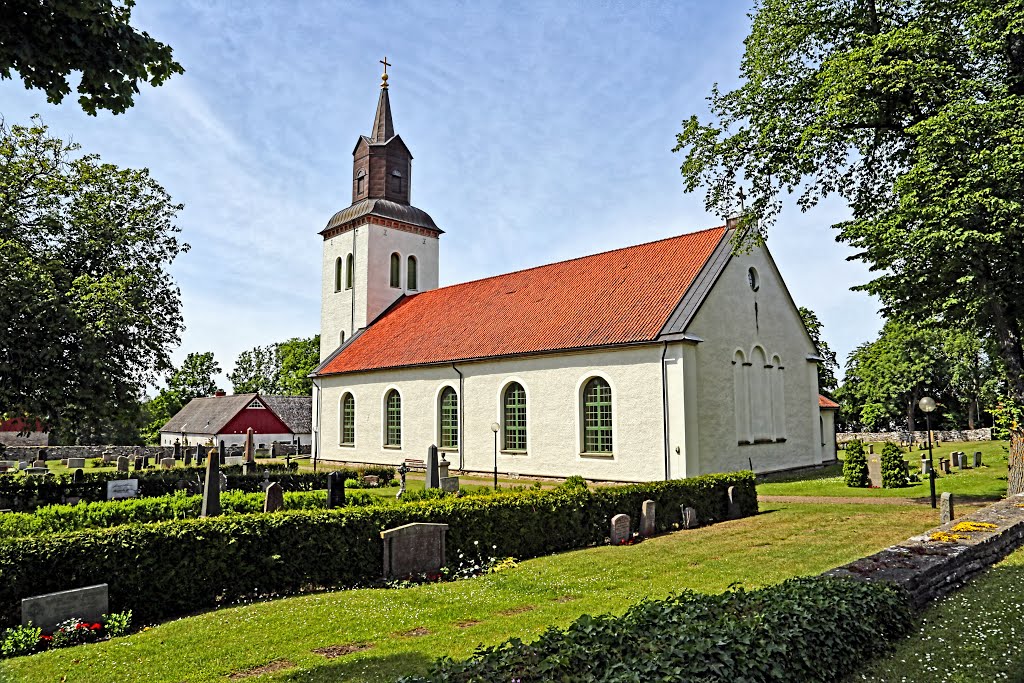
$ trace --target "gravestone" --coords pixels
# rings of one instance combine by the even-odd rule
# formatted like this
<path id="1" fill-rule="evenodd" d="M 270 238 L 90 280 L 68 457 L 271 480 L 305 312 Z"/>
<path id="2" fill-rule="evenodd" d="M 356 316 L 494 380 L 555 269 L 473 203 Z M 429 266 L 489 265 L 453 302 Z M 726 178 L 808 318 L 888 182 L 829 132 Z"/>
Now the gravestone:
<path id="1" fill-rule="evenodd" d="M 876 488 L 882 488 L 882 481 L 880 456 L 876 455 L 869 455 L 867 459 L 869 482 L 871 487 Z"/>
<path id="2" fill-rule="evenodd" d="M 383 531 L 380 535 L 383 540 L 383 573 L 385 579 L 439 571 L 445 564 L 445 541 L 448 525 L 433 523 L 414 523 Z"/>
<path id="3" fill-rule="evenodd" d="M 181 452 L 182 446 L 180 442 L 176 439 L 173 445 L 173 459 L 177 460 L 181 458 Z"/>
<path id="4" fill-rule="evenodd" d="M 283 509 L 284 505 L 283 491 L 279 483 L 273 481 L 267 488 L 265 492 L 264 513 L 270 513 Z"/>
<path id="5" fill-rule="evenodd" d="M 631 521 L 629 516 L 624 514 L 617 514 L 611 518 L 610 535 L 610 542 L 613 546 L 617 545 L 621 545 L 631 538 Z"/>
<path id="6" fill-rule="evenodd" d="M 218 459 L 219 457 L 218 465 L 222 467 L 225 463 L 226 457 L 226 451 L 224 439 L 219 442 Z"/>
<path id="7" fill-rule="evenodd" d="M 48 448 L 39 448 L 37 459 L 42 461 L 45 463 L 48 459 Z"/>
<path id="8" fill-rule="evenodd" d="M 959 452 L 953 451 L 951 454 L 951 461 L 953 467 L 960 467 L 960 463 Z"/>
<path id="9" fill-rule="evenodd" d="M 129 472 L 129 460 L 127 456 L 122 455 L 117 458 L 117 472 Z"/>
<path id="10" fill-rule="evenodd" d="M 84 473 L 83 469 L 79 468 L 74 471 L 72 475 L 72 484 L 80 484 L 84 482 Z"/>
<path id="11" fill-rule="evenodd" d="M 971 469 L 971 464 L 965 452 L 961 451 L 959 455 L 960 466 L 961 470 L 967 469 Z"/>
<path id="12" fill-rule="evenodd" d="M 443 492 L 450 493 L 457 493 L 460 489 L 460 481 L 459 477 L 453 477 L 449 476 L 440 478 L 440 487 Z"/>
<path id="13" fill-rule="evenodd" d="M 344 484 L 344 478 L 341 472 L 334 472 L 328 473 L 327 480 L 327 506 L 329 509 L 333 508 L 344 507 L 346 503 Z"/>
<path id="14" fill-rule="evenodd" d="M 223 472 L 219 472 L 219 490 L 223 492 L 228 489 L 228 482 L 227 475 Z"/>
<path id="15" fill-rule="evenodd" d="M 682 520 L 682 525 L 684 529 L 693 529 L 699 527 L 699 522 L 695 508 L 685 506 L 681 506 Z"/>
<path id="16" fill-rule="evenodd" d="M 224 458 L 224 466 L 238 466 L 244 464 L 244 456 L 233 456 L 229 455 Z"/>
<path id="17" fill-rule="evenodd" d="M 649 537 L 655 534 L 655 513 L 656 505 L 654 500 L 646 500 L 642 503 L 640 522 L 640 534 L 644 537 Z"/>
<path id="18" fill-rule="evenodd" d="M 108 584 L 100 584 L 91 586 L 25 598 L 21 602 L 22 626 L 30 625 L 40 628 L 45 632 L 52 632 L 59 623 L 71 618 L 77 618 L 87 622 L 99 622 L 109 611 Z"/>
<path id="19" fill-rule="evenodd" d="M 264 475 L 263 480 L 260 485 L 264 493 L 271 484 L 270 479 L 270 473 L 269 469 L 264 469 Z"/>
<path id="20" fill-rule="evenodd" d="M 37 461 L 33 461 L 32 466 L 34 468 L 45 468 L 46 466 L 46 462 L 42 460 L 35 460 Z M 82 467 L 83 465 L 84 467 L 84 461 L 83 463 Z"/>
<path id="21" fill-rule="evenodd" d="M 439 480 L 438 461 L 438 451 L 436 445 L 432 445 L 428 447 L 426 463 L 425 489 L 430 489 L 439 488 L 440 484 Z"/>
<path id="22" fill-rule="evenodd" d="M 369 487 L 377 487 L 379 484 L 379 477 L 375 475 L 364 475 L 363 480 L 364 486 Z"/>
<path id="23" fill-rule="evenodd" d="M 26 470 L 30 467 L 28 461 L 19 461 L 19 462 L 18 466 L 20 470 Z"/>
<path id="24" fill-rule="evenodd" d="M 449 471 L 449 467 L 450 463 L 446 460 L 444 455 L 442 452 L 441 459 L 438 464 L 438 469 L 439 479 L 443 479 L 450 476 Z"/>
<path id="25" fill-rule="evenodd" d="M 109 451 L 103 451 L 102 458 L 104 465 L 108 465 L 114 461 L 114 455 Z"/>
<path id="26" fill-rule="evenodd" d="M 173 469 L 175 466 L 176 460 L 173 458 L 163 458 L 160 462 L 163 469 Z"/>
<path id="27" fill-rule="evenodd" d="M 869 444 L 869 454 L 874 454 L 874 446 L 873 444 Z"/>
<path id="28" fill-rule="evenodd" d="M 59 461 L 61 465 L 61 466 L 66 467 L 68 462 L 68 458 L 64 458 Z"/>
<path id="29" fill-rule="evenodd" d="M 406 477 L 410 469 L 404 461 L 398 468 L 397 471 L 400 477 L 400 486 L 399 490 L 396 494 L 396 499 L 400 499 L 406 490 Z"/>
<path id="30" fill-rule="evenodd" d="M 25 470 L 26 474 L 31 475 L 45 475 L 49 473 L 49 468 L 45 467 L 30 467 Z"/>
<path id="31" fill-rule="evenodd" d="M 952 521 L 954 518 L 954 508 L 952 496 L 948 491 L 941 494 L 940 501 L 940 524 L 945 524 Z"/>
<path id="32" fill-rule="evenodd" d="M 150 467 L 149 457 L 151 457 L 147 454 L 143 454 L 141 458 L 142 462 L 142 468 L 147 469 Z"/>
<path id="33" fill-rule="evenodd" d="M 743 515 L 739 504 L 735 497 L 735 486 L 730 486 L 727 490 L 727 515 L 728 519 L 739 519 Z"/>
<path id="34" fill-rule="evenodd" d="M 255 463 L 254 429 L 249 426 L 246 431 L 246 439 L 245 439 L 243 455 L 245 463 Z"/>
<path id="35" fill-rule="evenodd" d="M 123 479 L 121 480 L 112 480 L 107 482 L 107 500 L 115 500 L 135 497 L 138 493 L 139 483 L 139 479 Z"/>
<path id="36" fill-rule="evenodd" d="M 951 473 L 950 462 L 948 459 L 942 459 L 940 462 L 940 468 L 943 474 L 949 475 Z"/>
<path id="37" fill-rule="evenodd" d="M 192 450 L 187 448 L 184 452 L 184 460 L 183 465 L 186 467 L 190 467 L 192 463 Z"/>
<path id="38" fill-rule="evenodd" d="M 211 449 L 207 462 L 201 514 L 202 517 L 214 516 L 219 515 L 221 511 L 220 500 L 220 476 L 218 459 L 215 452 Z"/>
<path id="39" fill-rule="evenodd" d="M 973 455 L 974 467 L 978 468 L 982 466 L 982 451 L 976 451 Z"/>

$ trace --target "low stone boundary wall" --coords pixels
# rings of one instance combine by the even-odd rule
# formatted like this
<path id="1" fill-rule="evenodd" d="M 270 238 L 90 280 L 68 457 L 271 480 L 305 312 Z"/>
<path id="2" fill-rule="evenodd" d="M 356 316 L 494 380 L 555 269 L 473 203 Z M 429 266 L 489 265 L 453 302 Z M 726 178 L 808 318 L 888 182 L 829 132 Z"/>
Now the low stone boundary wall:
<path id="1" fill-rule="evenodd" d="M 906 431 L 871 433 L 869 432 L 837 432 L 836 437 L 837 444 L 842 444 L 855 439 L 865 442 L 879 442 L 892 441 L 897 443 L 910 441 L 917 442 L 927 442 L 927 433 L 924 429 L 913 433 Z M 992 428 L 987 428 L 971 430 L 932 430 L 933 438 L 943 442 L 986 441 L 992 440 Z"/>
<path id="2" fill-rule="evenodd" d="M 59 460 L 67 458 L 100 458 L 106 452 L 112 453 L 115 457 L 123 455 L 131 457 L 137 453 L 152 458 L 173 457 L 173 447 L 147 446 L 99 445 L 87 446 L 19 446 L 9 447 L 4 451 L 3 458 L 10 460 L 25 460 L 31 462 L 38 459 L 40 451 L 45 447 L 47 460 Z"/>
<path id="3" fill-rule="evenodd" d="M 851 577 L 866 581 L 889 581 L 907 590 L 915 607 L 920 608 L 958 588 L 977 573 L 991 566 L 1024 544 L 1024 494 L 1020 494 L 944 524 L 873 555 L 827 572 L 826 576 Z M 972 531 L 956 527 L 965 522 L 979 523 L 985 529 Z M 942 534 L 948 540 L 934 540 L 932 536 Z"/>

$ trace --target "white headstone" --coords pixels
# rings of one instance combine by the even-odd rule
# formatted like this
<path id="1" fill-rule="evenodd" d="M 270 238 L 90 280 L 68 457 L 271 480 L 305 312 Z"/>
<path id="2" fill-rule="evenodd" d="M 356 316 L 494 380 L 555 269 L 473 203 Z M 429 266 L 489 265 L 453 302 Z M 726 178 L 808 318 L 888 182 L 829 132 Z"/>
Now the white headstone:
<path id="1" fill-rule="evenodd" d="M 122 480 L 111 480 L 107 482 L 107 500 L 123 499 L 136 497 L 138 493 L 139 483 L 139 479 L 124 479 Z"/>

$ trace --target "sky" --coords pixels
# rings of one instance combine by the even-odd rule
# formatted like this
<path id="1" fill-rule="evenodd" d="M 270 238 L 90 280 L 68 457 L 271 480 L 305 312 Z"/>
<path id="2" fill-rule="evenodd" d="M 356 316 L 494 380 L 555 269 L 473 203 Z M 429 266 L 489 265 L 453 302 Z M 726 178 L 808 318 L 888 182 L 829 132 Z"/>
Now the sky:
<path id="1" fill-rule="evenodd" d="M 686 117 L 707 115 L 707 97 L 714 83 L 734 88 L 749 24 L 749 1 L 565 2 L 207 2 L 138 0 L 132 24 L 172 47 L 185 72 L 156 89 L 145 85 L 126 114 L 86 116 L 73 94 L 55 106 L 17 80 L 0 81 L 0 114 L 10 123 L 24 123 L 37 112 L 54 133 L 119 166 L 146 167 L 183 208 L 176 221 L 191 249 L 170 267 L 182 293 L 185 327 L 174 362 L 191 352 L 212 351 L 226 372 L 242 350 L 319 332 L 322 229 L 330 216 L 351 203 L 351 152 L 360 134 L 369 134 L 379 92 L 381 60 L 387 56 L 394 126 L 415 155 L 412 200 L 441 226 L 440 277 L 441 286 L 663 238 L 724 223 L 705 211 L 703 192 L 685 194 L 679 169 L 683 156 L 671 152 Z M 875 337 L 881 325 L 876 300 L 849 287 L 869 280 L 866 265 L 846 260 L 853 250 L 835 242 L 831 225 L 848 217 L 844 204 L 830 200 L 803 214 L 790 202 L 769 234 L 768 245 L 797 304 L 813 309 L 824 324 L 824 336 L 843 364 L 849 351 Z"/>

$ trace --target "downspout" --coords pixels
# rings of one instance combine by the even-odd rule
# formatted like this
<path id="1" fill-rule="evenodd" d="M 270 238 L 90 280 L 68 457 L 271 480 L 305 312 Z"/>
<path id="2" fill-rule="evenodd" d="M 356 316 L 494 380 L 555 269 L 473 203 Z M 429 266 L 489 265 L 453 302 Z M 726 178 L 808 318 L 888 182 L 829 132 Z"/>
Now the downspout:
<path id="1" fill-rule="evenodd" d="M 317 379 L 313 379 L 313 385 L 316 390 L 316 400 L 315 404 L 316 410 L 316 418 L 314 422 L 314 433 L 311 446 L 314 472 L 315 472 L 320 450 L 321 443 L 320 439 L 321 417 L 321 388 Z M 298 448 L 296 454 L 298 456 Z"/>
<path id="2" fill-rule="evenodd" d="M 668 345 L 668 341 L 665 341 L 661 360 L 662 391 L 663 411 L 663 433 L 665 468 L 665 481 L 671 480 L 670 457 L 669 428 L 668 402 L 667 375 L 665 368 L 665 359 L 667 355 Z"/>
<path id="3" fill-rule="evenodd" d="M 459 401 L 458 408 L 458 436 L 459 458 L 459 469 L 461 472 L 464 468 L 464 452 L 463 448 L 464 442 L 464 437 L 463 432 L 464 424 L 463 420 L 465 404 L 464 393 L 464 377 L 461 371 L 457 368 L 454 362 L 452 364 L 453 369 L 459 376 L 459 392 L 458 397 Z"/>
<path id="4" fill-rule="evenodd" d="M 354 323 L 355 294 L 356 290 L 356 280 L 354 271 L 351 275 L 353 287 L 350 290 L 350 323 L 349 338 L 355 332 Z M 358 228 L 353 228 L 352 263 L 352 270 L 355 271 L 357 259 Z"/>

